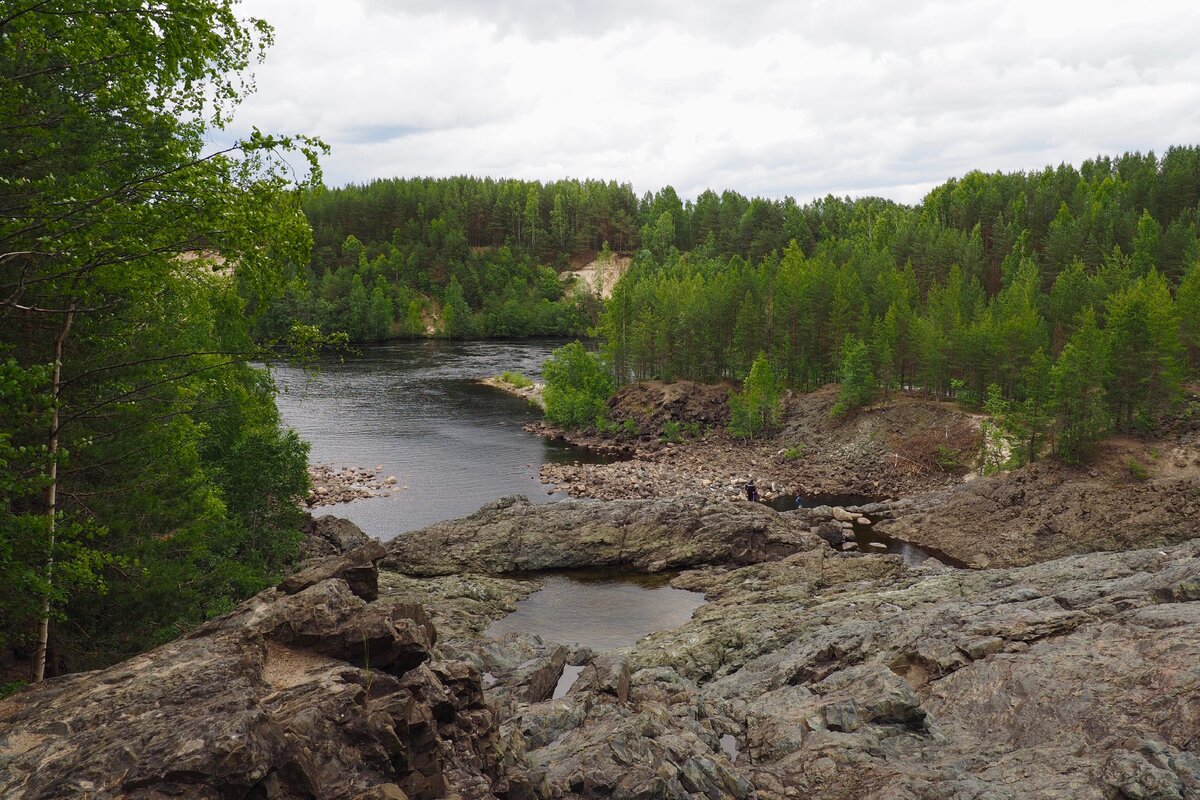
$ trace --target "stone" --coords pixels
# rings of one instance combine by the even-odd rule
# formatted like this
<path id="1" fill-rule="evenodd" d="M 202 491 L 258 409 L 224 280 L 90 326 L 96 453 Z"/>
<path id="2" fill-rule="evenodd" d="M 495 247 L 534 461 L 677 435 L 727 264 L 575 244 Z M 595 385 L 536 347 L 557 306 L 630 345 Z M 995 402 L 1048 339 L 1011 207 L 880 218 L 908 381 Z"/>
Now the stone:
<path id="1" fill-rule="evenodd" d="M 714 563 L 749 564 L 773 559 L 818 546 L 817 540 L 768 507 L 757 503 L 728 503 L 705 495 L 673 499 L 633 500 L 605 502 L 572 499 L 537 507 L 522 497 L 506 498 L 460 520 L 446 521 L 392 540 L 383 567 L 415 577 L 474 572 L 492 574 L 525 571 L 623 566 L 645 570 L 661 571 Z"/>

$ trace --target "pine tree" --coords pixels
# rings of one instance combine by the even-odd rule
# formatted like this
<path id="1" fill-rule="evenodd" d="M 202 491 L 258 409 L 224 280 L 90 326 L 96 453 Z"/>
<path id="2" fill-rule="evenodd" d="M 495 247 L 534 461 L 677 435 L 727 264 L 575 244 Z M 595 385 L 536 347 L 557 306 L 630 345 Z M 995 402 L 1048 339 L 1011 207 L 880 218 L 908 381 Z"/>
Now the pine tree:
<path id="1" fill-rule="evenodd" d="M 1055 424 L 1055 453 L 1067 463 L 1077 463 L 1084 458 L 1091 445 L 1109 430 L 1109 418 L 1104 386 L 1108 356 L 1103 334 L 1096 324 L 1095 314 L 1089 309 L 1083 313 L 1078 327 L 1060 354 L 1050 374 L 1051 394 L 1051 409 Z"/>
<path id="2" fill-rule="evenodd" d="M 765 353 L 759 352 L 754 360 L 741 392 L 732 393 L 730 397 L 731 412 L 730 433 L 741 438 L 751 438 L 777 425 L 781 412 L 781 387 L 775 371 Z"/>
<path id="3" fill-rule="evenodd" d="M 847 335 L 843 343 L 841 354 L 841 367 L 839 371 L 840 386 L 838 399 L 832 410 L 833 416 L 839 416 L 866 405 L 874 398 L 877 387 L 866 345 L 857 336 Z"/>

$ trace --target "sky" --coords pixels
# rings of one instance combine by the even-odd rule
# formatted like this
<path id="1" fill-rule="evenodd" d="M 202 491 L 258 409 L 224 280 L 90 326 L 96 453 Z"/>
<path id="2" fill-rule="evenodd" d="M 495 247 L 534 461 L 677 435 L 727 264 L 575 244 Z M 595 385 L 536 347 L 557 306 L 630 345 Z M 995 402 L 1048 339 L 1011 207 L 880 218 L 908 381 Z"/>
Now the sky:
<path id="1" fill-rule="evenodd" d="M 914 204 L 932 187 L 971 170 L 1029 170 L 1094 157 L 1200 142 L 1200 2 L 1015 0 L 812 0 L 784 2 L 706 2 L 702 0 L 513 0 L 243 0 L 240 14 L 264 18 L 275 27 L 275 44 L 255 71 L 257 91 L 243 103 L 227 136 L 250 130 L 320 135 L 333 149 L 323 163 L 328 186 L 394 177 L 471 175 L 543 180 L 595 178 L 630 183 L 638 194 L 671 185 L 687 199 L 709 188 L 765 197 L 881 196 Z"/>

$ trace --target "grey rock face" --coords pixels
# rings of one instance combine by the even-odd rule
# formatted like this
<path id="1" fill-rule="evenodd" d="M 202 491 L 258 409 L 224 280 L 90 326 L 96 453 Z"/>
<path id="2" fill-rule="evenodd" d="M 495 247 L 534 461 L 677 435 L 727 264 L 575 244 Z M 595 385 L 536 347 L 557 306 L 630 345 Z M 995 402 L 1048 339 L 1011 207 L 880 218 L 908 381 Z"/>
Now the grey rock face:
<path id="1" fill-rule="evenodd" d="M 529 571 L 624 566 L 641 571 L 657 572 L 707 564 L 751 564 L 819 546 L 816 538 L 765 506 L 749 503 L 733 503 L 702 497 L 672 499 L 612 501 L 567 500 L 545 506 L 535 506 L 523 497 L 507 497 L 466 518 L 444 522 L 391 540 L 383 567 L 409 575 L 430 576 L 475 572 L 493 574 Z"/>
<path id="2" fill-rule="evenodd" d="M 314 517 L 306 512 L 302 530 L 303 538 L 301 544 L 302 554 L 306 559 L 321 558 L 343 554 L 369 543 L 371 539 L 360 529 L 350 521 L 330 515 Z"/>
<path id="3" fill-rule="evenodd" d="M 1021 568 L 980 571 L 904 567 L 896 557 L 840 554 L 823 545 L 772 560 L 741 565 L 722 544 L 704 539 L 709 552 L 692 554 L 704 567 L 675 577 L 674 586 L 704 591 L 709 600 L 686 626 L 652 635 L 629 649 L 589 658 L 570 692 L 560 700 L 540 700 L 526 689 L 536 669 L 558 670 L 553 642 L 500 657 L 495 643 L 488 666 L 505 701 L 500 705 L 502 740 L 540 776 L 530 782 L 549 797 L 920 798 L 1199 798 L 1195 733 L 1200 727 L 1200 557 L 1200 541 L 1166 549 L 1081 555 Z M 485 514 L 480 547 L 486 549 L 503 537 L 487 538 L 495 523 Z M 415 571 L 425 569 L 415 549 L 406 564 Z M 732 761 L 723 736 L 741 753 Z M 442 555 L 427 556 L 441 570 Z"/>
<path id="4" fill-rule="evenodd" d="M 484 699 L 479 672 L 466 663 L 433 659 L 434 630 L 420 606 L 397 602 L 366 603 L 349 585 L 362 579 L 363 559 L 329 562 L 320 581 L 313 574 L 286 590 L 271 589 L 184 638 L 100 672 L 69 675 L 28 688 L 0 703 L 0 796 L 14 800 L 41 798 L 298 798 L 487 796 L 499 791 L 522 797 L 528 791 L 504 776 L 495 710 Z"/>
<path id="5" fill-rule="evenodd" d="M 903 800 L 1200 798 L 1200 540 L 1158 549 L 1077 555 L 1019 568 L 952 570 L 935 565 L 907 569 L 898 557 L 838 553 L 808 532 L 817 512 L 781 515 L 746 504 L 670 503 L 562 503 L 536 508 L 512 499 L 388 546 L 387 561 L 408 574 L 385 572 L 374 582 L 380 598 L 354 576 L 371 560 L 357 555 L 316 567 L 178 641 L 103 672 L 59 678 L 0 702 L 0 796 L 17 798 L 116 797 L 142 798 L 313 797 L 788 798 Z M 705 593 L 707 601 L 686 625 L 652 634 L 623 650 L 595 653 L 519 633 L 487 639 L 487 624 L 537 587 L 537 582 L 496 577 L 517 570 L 601 565 L 650 570 L 692 565 L 671 584 Z M 565 663 L 584 666 L 566 696 L 550 698 Z"/>

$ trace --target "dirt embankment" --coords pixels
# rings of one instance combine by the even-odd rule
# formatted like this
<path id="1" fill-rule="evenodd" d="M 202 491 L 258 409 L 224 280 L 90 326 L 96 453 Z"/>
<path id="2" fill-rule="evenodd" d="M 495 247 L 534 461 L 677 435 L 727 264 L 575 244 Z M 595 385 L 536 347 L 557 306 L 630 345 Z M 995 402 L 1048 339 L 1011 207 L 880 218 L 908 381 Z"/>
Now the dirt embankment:
<path id="1" fill-rule="evenodd" d="M 632 258 L 628 255 L 612 253 L 605 257 L 597 257 L 581 265 L 577 269 L 560 273 L 559 277 L 563 282 L 574 286 L 577 291 L 589 293 L 603 299 L 611 297 L 614 286 L 629 268 Z"/>
<path id="2" fill-rule="evenodd" d="M 839 420 L 830 415 L 838 390 L 831 386 L 812 393 L 788 396 L 780 430 L 755 440 L 736 440 L 723 430 L 729 419 L 728 385 L 647 382 L 623 388 L 610 402 L 610 418 L 620 426 L 636 430 L 606 436 L 558 434 L 575 443 L 590 447 L 619 445 L 634 457 L 629 461 L 603 465 L 545 465 L 541 477 L 573 495 L 610 499 L 689 495 L 698 491 L 732 497 L 741 496 L 746 481 L 752 477 L 766 500 L 780 495 L 852 495 L 875 498 L 901 497 L 959 483 L 967 472 L 979 443 L 979 418 L 950 405 L 900 395 Z M 679 426 L 673 441 L 663 440 L 667 424 L 673 422 Z"/>
<path id="3" fill-rule="evenodd" d="M 1151 441 L 1119 436 L 1102 443 L 1087 466 L 1072 467 L 1047 459 L 1017 470 L 911 498 L 896 505 L 895 520 L 884 525 L 882 532 L 938 549 L 977 567 L 1020 566 L 1080 552 L 1132 549 L 1187 540 L 1200 535 L 1200 418 L 1177 425 Z"/>

